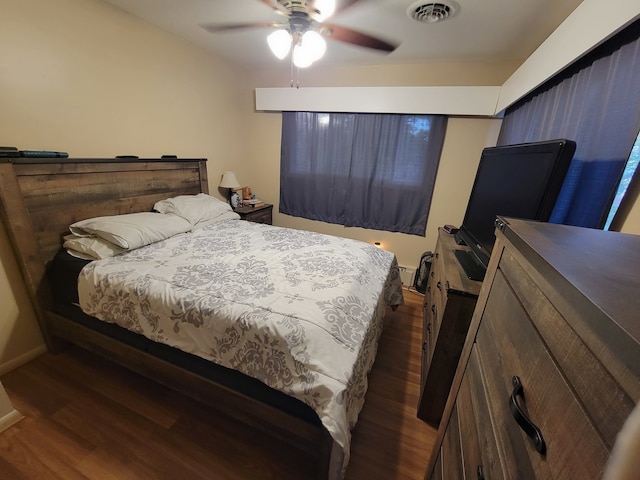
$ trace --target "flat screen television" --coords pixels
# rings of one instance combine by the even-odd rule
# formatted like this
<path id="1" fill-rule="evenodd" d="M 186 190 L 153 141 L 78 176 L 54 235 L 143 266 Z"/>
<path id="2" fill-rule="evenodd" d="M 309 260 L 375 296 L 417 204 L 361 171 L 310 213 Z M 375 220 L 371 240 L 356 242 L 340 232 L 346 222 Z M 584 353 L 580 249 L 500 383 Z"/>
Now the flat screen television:
<path id="1" fill-rule="evenodd" d="M 468 277 L 474 280 L 482 280 L 495 242 L 495 220 L 498 215 L 503 216 L 544 221 L 548 222 L 576 148 L 575 142 L 564 139 L 557 139 L 548 141 L 484 148 L 462 224 L 456 234 L 456 242 L 470 246 L 470 251 L 456 250 L 455 254 Z"/>

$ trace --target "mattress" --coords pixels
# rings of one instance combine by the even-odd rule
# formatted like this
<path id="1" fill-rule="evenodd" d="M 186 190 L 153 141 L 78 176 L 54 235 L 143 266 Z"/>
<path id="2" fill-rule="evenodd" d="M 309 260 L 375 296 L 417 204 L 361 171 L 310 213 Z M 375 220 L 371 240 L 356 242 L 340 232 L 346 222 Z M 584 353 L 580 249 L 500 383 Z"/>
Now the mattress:
<path id="1" fill-rule="evenodd" d="M 167 345 L 150 340 L 143 335 L 128 330 L 116 324 L 102 321 L 83 312 L 77 303 L 78 297 L 77 285 L 79 272 L 91 261 L 79 259 L 62 250 L 53 258 L 48 267 L 48 274 L 53 291 L 54 303 L 53 310 L 64 317 L 86 327 L 122 342 L 132 347 L 166 361 L 263 403 L 279 409 L 313 424 L 320 424 L 320 420 L 315 412 L 302 402 L 272 388 L 257 380 L 232 369 L 221 366 L 197 356 Z"/>

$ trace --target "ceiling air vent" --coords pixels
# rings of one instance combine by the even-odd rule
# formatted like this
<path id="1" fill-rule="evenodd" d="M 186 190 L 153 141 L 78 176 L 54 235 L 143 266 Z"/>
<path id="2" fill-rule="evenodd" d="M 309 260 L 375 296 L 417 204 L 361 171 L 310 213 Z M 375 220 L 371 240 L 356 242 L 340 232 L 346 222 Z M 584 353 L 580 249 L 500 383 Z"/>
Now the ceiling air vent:
<path id="1" fill-rule="evenodd" d="M 422 0 L 413 3 L 407 8 L 407 13 L 410 18 L 423 23 L 435 23 L 443 21 L 453 16 L 460 8 L 458 4 L 452 1 L 440 2 L 427 2 Z"/>

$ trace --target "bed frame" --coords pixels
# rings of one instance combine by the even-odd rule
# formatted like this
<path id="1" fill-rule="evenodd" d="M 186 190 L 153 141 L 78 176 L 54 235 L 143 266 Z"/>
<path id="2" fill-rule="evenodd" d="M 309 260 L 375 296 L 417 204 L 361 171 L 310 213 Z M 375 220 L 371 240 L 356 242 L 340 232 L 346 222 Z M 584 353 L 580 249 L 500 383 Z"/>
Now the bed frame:
<path id="1" fill-rule="evenodd" d="M 227 415 L 268 433 L 276 438 L 308 453 L 317 458 L 317 478 L 327 479 L 330 475 L 331 456 L 335 446 L 325 428 L 239 392 L 77 323 L 55 312 L 45 267 L 60 249 L 62 235 L 67 234 L 69 225 L 83 219 L 97 216 L 149 211 L 157 201 L 174 195 L 208 193 L 206 159 L 117 159 L 0 158 L 0 212 L 31 298 L 41 330 L 49 351 L 55 353 L 71 343 L 105 357 L 136 372 L 209 405 Z"/>

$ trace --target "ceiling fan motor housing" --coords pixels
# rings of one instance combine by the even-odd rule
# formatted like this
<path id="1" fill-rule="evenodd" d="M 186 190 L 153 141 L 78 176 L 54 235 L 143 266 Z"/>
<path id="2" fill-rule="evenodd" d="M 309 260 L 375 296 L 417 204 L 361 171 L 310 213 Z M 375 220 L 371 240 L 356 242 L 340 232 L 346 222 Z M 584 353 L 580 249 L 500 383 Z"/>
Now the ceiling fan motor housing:
<path id="1" fill-rule="evenodd" d="M 308 2 L 305 0 L 275 0 L 283 6 L 288 9 L 292 12 L 305 12 L 305 13 L 309 11 L 308 6 Z"/>

